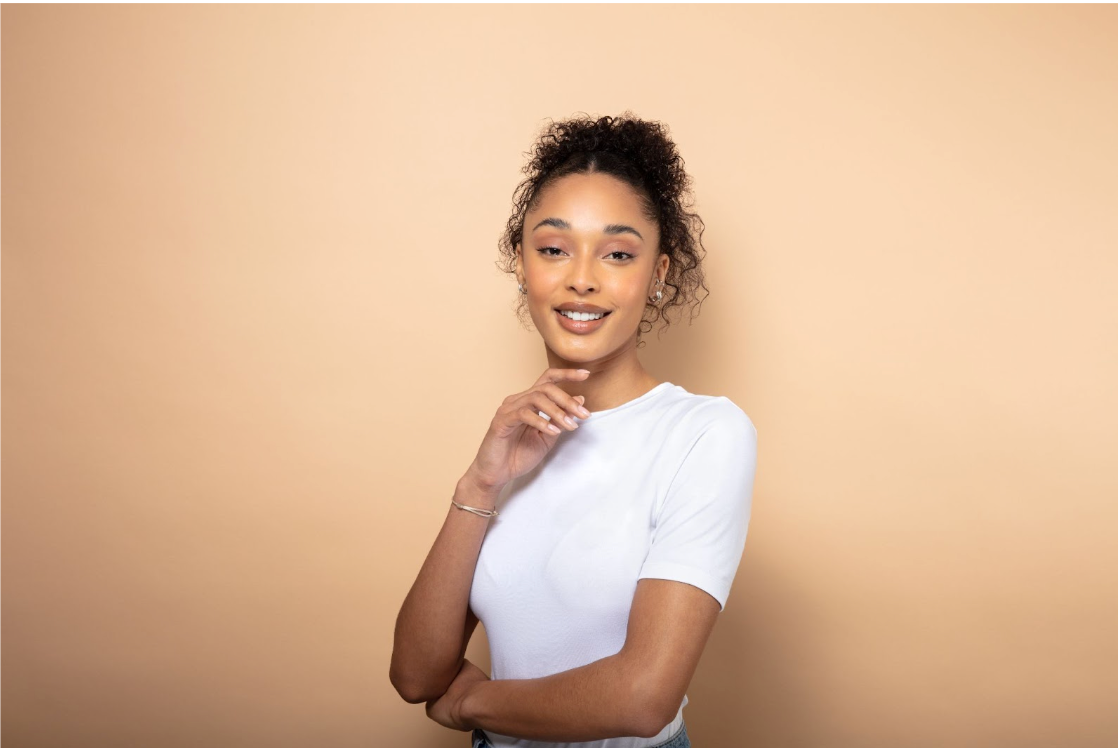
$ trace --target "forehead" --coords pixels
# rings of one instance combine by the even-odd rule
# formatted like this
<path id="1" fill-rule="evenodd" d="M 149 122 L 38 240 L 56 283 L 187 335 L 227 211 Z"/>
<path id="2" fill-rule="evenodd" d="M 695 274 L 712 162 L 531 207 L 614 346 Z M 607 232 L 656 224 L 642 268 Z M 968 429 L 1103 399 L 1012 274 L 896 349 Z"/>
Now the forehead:
<path id="1" fill-rule="evenodd" d="M 594 228 L 623 218 L 631 222 L 640 222 L 646 226 L 650 225 L 644 215 L 643 204 L 637 192 L 630 186 L 617 178 L 599 173 L 566 175 L 547 186 L 538 196 L 535 204 L 527 213 L 531 216 L 546 214 L 563 218 L 576 227 Z"/>

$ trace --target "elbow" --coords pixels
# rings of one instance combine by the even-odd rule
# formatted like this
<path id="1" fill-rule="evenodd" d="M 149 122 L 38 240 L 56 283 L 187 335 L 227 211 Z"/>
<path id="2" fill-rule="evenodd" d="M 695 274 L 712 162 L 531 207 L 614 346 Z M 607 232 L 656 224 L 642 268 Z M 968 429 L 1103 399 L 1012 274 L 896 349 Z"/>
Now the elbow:
<path id="1" fill-rule="evenodd" d="M 644 738 L 653 738 L 660 734 L 663 730 L 674 718 L 674 713 L 670 718 L 664 719 L 660 713 L 650 710 L 646 710 L 646 712 L 636 718 L 633 723 L 634 726 L 632 731 L 634 735 Z"/>
<path id="2" fill-rule="evenodd" d="M 431 693 L 413 685 L 399 682 L 393 679 L 392 683 L 397 692 L 404 701 L 410 704 L 417 704 L 424 703 L 437 698 L 443 694 Z"/>
<path id="3" fill-rule="evenodd" d="M 440 688 L 432 686 L 430 682 L 418 682 L 408 678 L 400 672 L 394 661 L 390 667 L 389 678 L 394 688 L 404 701 L 411 704 L 424 703 L 441 697 L 447 689 L 449 683 Z"/>
<path id="4" fill-rule="evenodd" d="M 636 687 L 630 701 L 629 716 L 629 730 L 632 735 L 644 738 L 652 738 L 657 736 L 675 717 L 678 711 L 678 702 L 669 710 L 662 689 L 657 689 L 653 683 L 652 689 Z"/>
<path id="5" fill-rule="evenodd" d="M 393 687 L 403 700 L 408 703 L 418 703 L 420 694 L 416 689 L 409 684 L 396 672 L 395 665 L 390 666 L 389 679 Z"/>
<path id="6" fill-rule="evenodd" d="M 404 701 L 411 704 L 415 704 L 428 701 L 429 699 L 423 689 L 411 682 L 399 672 L 398 668 L 394 660 L 390 667 L 389 674 L 389 678 L 393 687 Z"/>
<path id="7" fill-rule="evenodd" d="M 397 692 L 404 701 L 410 704 L 414 704 L 423 703 L 429 700 L 425 696 L 420 690 L 404 685 L 399 684 L 393 680 L 393 685 Z"/>

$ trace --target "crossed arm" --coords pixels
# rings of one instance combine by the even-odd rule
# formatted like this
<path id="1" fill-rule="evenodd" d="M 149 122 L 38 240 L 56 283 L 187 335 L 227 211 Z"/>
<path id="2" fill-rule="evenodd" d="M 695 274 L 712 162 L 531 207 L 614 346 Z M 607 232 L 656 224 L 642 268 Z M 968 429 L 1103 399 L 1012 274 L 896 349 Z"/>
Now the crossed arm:
<path id="1" fill-rule="evenodd" d="M 721 608 L 716 599 L 700 588 L 674 580 L 640 579 L 630 611 L 625 644 L 620 652 L 589 664 L 542 678 L 492 681 L 468 661 L 442 698 L 428 703 L 428 713 L 434 719 L 464 731 L 478 727 L 501 734 L 536 740 L 575 742 L 623 736 L 654 737 L 675 717 Z"/>

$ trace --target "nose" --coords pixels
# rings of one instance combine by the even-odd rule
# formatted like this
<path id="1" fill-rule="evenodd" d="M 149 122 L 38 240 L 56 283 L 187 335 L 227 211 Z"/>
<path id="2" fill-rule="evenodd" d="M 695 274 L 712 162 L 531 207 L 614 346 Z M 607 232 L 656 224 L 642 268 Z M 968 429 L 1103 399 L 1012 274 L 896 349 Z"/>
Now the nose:
<path id="1" fill-rule="evenodd" d="M 595 273 L 596 267 L 592 249 L 588 248 L 579 254 L 568 264 L 568 289 L 583 294 L 596 291 L 599 287 Z"/>

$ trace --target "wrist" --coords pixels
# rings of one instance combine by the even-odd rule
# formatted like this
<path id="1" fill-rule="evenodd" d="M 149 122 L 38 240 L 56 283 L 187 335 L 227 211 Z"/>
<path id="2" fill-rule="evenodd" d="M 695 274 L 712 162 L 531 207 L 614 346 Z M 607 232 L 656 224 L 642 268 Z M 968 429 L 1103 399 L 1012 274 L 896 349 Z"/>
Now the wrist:
<path id="1" fill-rule="evenodd" d="M 489 509 L 494 508 L 500 493 L 502 486 L 489 483 L 476 475 L 471 468 L 458 482 L 455 493 L 455 500 L 476 508 Z"/>
<path id="2" fill-rule="evenodd" d="M 466 686 L 457 706 L 457 721 L 466 729 L 472 730 L 482 726 L 477 722 L 479 716 L 478 708 L 479 704 L 477 688 L 482 684 L 489 681 L 474 681 Z"/>

